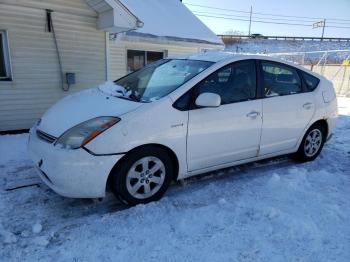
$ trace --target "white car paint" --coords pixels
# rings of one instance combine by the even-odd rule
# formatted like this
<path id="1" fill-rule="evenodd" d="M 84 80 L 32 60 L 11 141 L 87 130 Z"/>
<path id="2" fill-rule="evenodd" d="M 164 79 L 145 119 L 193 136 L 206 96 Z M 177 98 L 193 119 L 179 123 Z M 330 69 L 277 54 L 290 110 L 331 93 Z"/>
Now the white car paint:
<path id="1" fill-rule="evenodd" d="M 59 194 L 67 197 L 78 198 L 93 198 L 105 195 L 106 185 L 108 174 L 115 164 L 123 155 L 103 156 L 94 156 L 82 149 L 70 150 L 63 149 L 43 141 L 39 139 L 35 132 L 37 128 L 32 128 L 30 132 L 29 141 L 29 154 L 31 159 L 34 163 L 40 177 L 49 187 Z"/>
<path id="2" fill-rule="evenodd" d="M 46 133 L 57 137 L 70 128 L 80 123 L 99 116 L 112 116 L 117 115 L 119 116 L 136 109 L 142 105 L 136 102 L 119 99 L 115 97 L 106 95 L 97 88 L 82 91 L 78 93 L 68 96 L 61 100 L 49 109 L 44 115 L 41 120 L 40 129 L 45 130 Z"/>
<path id="3" fill-rule="evenodd" d="M 312 123 L 322 119 L 327 121 L 330 136 L 334 127 L 337 114 L 337 106 L 333 86 L 328 80 L 297 65 L 266 56 L 249 55 L 245 56 L 222 52 L 211 52 L 181 57 L 179 59 L 205 60 L 215 62 L 212 66 L 203 71 L 168 95 L 150 103 L 139 103 L 108 96 L 95 89 L 85 91 L 64 99 L 50 109 L 43 117 L 39 125 L 32 128 L 29 143 L 29 152 L 35 164 L 40 165 L 41 177 L 51 188 L 60 194 L 71 197 L 104 197 L 107 179 L 114 165 L 128 152 L 137 147 L 148 144 L 157 144 L 167 147 L 176 155 L 179 167 L 178 179 L 230 166 L 279 155 L 296 152 L 306 131 Z M 313 92 L 284 96 L 266 98 L 224 105 L 214 108 L 203 108 L 199 110 L 179 111 L 172 106 L 174 102 L 204 78 L 225 65 L 245 59 L 260 59 L 281 62 L 308 72 L 321 80 L 319 85 Z M 38 139 L 36 129 L 57 137 L 68 129 L 82 122 L 98 116 L 116 116 L 122 120 L 90 141 L 85 147 L 73 150 L 63 149 Z M 45 177 L 43 171 L 50 180 Z"/>
<path id="4" fill-rule="evenodd" d="M 189 172 L 212 166 L 229 163 L 240 160 L 257 157 L 261 133 L 262 119 L 261 115 L 262 109 L 262 99 L 223 105 L 217 108 L 204 108 L 200 110 L 193 110 L 189 111 L 188 135 L 187 143 L 188 165 Z M 254 116 L 252 112 L 258 112 Z M 246 115 L 252 114 L 251 117 Z"/>
<path id="5" fill-rule="evenodd" d="M 305 128 L 311 120 L 316 110 L 313 93 L 302 93 L 297 95 L 277 96 L 263 99 L 263 121 L 259 155 L 263 155 L 275 152 L 292 149 L 296 146 L 299 139 L 303 134 Z"/>

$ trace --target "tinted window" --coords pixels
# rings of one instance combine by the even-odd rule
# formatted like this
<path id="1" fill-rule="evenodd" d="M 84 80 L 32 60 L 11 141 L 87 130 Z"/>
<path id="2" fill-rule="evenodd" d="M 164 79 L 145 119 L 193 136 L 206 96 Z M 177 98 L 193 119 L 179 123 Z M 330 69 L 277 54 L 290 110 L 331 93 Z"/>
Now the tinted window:
<path id="1" fill-rule="evenodd" d="M 285 95 L 289 95 L 299 93 L 302 91 L 301 82 L 297 70 L 291 67 L 287 66 L 278 63 L 263 61 L 261 62 L 262 68 L 263 85 L 264 91 L 264 95 L 267 97 Z"/>
<path id="2" fill-rule="evenodd" d="M 247 61 L 237 62 L 230 65 L 226 66 L 207 77 L 204 81 L 197 85 L 197 89 L 196 91 L 197 95 L 202 93 L 209 92 L 215 93 L 221 96 L 222 104 L 226 104 L 236 102 L 244 101 L 256 98 L 256 74 L 255 63 L 252 59 Z"/>
<path id="3" fill-rule="evenodd" d="M 305 72 L 302 72 L 302 76 L 303 76 L 305 82 L 306 88 L 309 91 L 313 91 L 318 85 L 320 80 L 317 78 Z"/>

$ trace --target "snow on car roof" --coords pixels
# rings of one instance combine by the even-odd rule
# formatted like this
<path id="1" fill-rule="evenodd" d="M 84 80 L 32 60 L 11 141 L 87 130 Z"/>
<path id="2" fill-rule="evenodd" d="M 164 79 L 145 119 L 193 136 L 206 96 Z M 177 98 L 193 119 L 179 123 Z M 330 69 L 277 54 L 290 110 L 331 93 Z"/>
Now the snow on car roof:
<path id="1" fill-rule="evenodd" d="M 204 50 L 204 51 L 196 53 L 183 55 L 179 55 L 168 58 L 173 59 L 181 59 L 196 60 L 207 61 L 216 63 L 224 61 L 229 62 L 234 62 L 235 60 L 252 59 L 256 59 L 273 61 L 281 63 L 292 66 L 301 70 L 305 71 L 314 76 L 320 79 L 326 80 L 326 78 L 316 72 L 310 70 L 297 63 L 289 61 L 279 58 L 270 56 L 266 54 L 244 54 L 231 52 L 227 51 L 209 50 Z"/>
<path id="2" fill-rule="evenodd" d="M 120 0 L 139 20 L 143 22 L 143 26 L 134 32 L 164 37 L 171 37 L 187 39 L 201 40 L 209 43 L 223 45 L 222 40 L 218 37 L 203 23 L 183 4 L 178 0 Z"/>
<path id="3" fill-rule="evenodd" d="M 214 62 L 219 62 L 219 61 L 235 57 L 240 56 L 236 54 L 231 52 L 219 51 L 214 51 L 208 50 L 210 51 L 204 51 L 196 53 L 181 55 L 175 56 L 170 58 L 184 59 L 193 60 L 198 60 Z"/>
<path id="4" fill-rule="evenodd" d="M 258 59 L 274 61 L 279 62 L 290 65 L 305 70 L 305 68 L 301 67 L 299 64 L 279 58 L 270 56 L 265 54 L 243 54 L 226 51 L 210 50 L 206 50 L 201 52 L 174 56 L 168 58 L 175 59 L 179 59 L 198 60 L 214 62 L 215 63 L 226 60 L 230 60 L 251 59 Z"/>
<path id="5" fill-rule="evenodd" d="M 306 71 L 310 74 L 321 79 L 325 79 L 323 76 L 302 66 L 299 64 L 279 58 L 270 56 L 266 54 L 244 54 L 231 52 L 227 51 L 209 50 L 204 50 L 204 51 L 196 53 L 173 56 L 168 57 L 171 59 L 181 59 L 196 60 L 207 61 L 216 63 L 224 61 L 230 62 L 234 62 L 235 60 L 252 59 L 257 59 L 273 61 L 281 63 L 292 66 L 301 70 Z"/>
<path id="6" fill-rule="evenodd" d="M 246 54 L 240 54 L 232 52 L 227 51 L 209 50 L 204 50 L 204 51 L 196 53 L 180 55 L 169 58 L 185 59 L 192 60 L 200 60 L 214 62 L 218 62 L 226 60 L 235 59 L 239 60 L 240 59 L 262 59 L 277 60 L 274 58 L 272 58 L 266 55 Z M 281 59 L 277 59 L 278 61 L 282 61 Z"/>

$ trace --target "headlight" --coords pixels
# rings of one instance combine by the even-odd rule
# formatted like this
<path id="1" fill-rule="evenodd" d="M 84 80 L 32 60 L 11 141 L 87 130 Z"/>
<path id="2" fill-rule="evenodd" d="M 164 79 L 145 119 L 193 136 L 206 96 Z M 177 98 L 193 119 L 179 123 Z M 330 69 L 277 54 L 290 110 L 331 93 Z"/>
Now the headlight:
<path id="1" fill-rule="evenodd" d="M 86 121 L 68 130 L 60 136 L 57 140 L 55 144 L 60 145 L 65 148 L 74 149 L 80 148 L 85 145 L 90 141 L 103 132 L 112 126 L 120 121 L 120 118 L 116 117 L 98 117 L 93 119 Z"/>

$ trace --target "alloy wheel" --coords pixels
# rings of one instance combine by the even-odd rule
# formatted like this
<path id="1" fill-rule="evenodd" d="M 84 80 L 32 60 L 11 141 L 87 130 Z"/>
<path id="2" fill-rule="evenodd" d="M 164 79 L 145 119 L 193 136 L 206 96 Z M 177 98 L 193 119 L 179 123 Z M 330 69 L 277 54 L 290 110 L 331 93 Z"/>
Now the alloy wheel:
<path id="1" fill-rule="evenodd" d="M 308 157 L 312 157 L 317 154 L 317 153 L 320 149 L 322 144 L 322 132 L 318 129 L 314 129 L 310 131 L 305 140 L 304 147 L 304 151 L 306 156 Z"/>
<path id="2" fill-rule="evenodd" d="M 165 178 L 165 167 L 163 163 L 159 158 L 151 156 L 147 156 L 140 159 L 133 164 L 129 170 L 126 177 L 126 185 L 127 189 L 131 196 L 138 199 L 145 199 L 150 197 L 157 193 L 162 186 L 164 182 Z"/>

